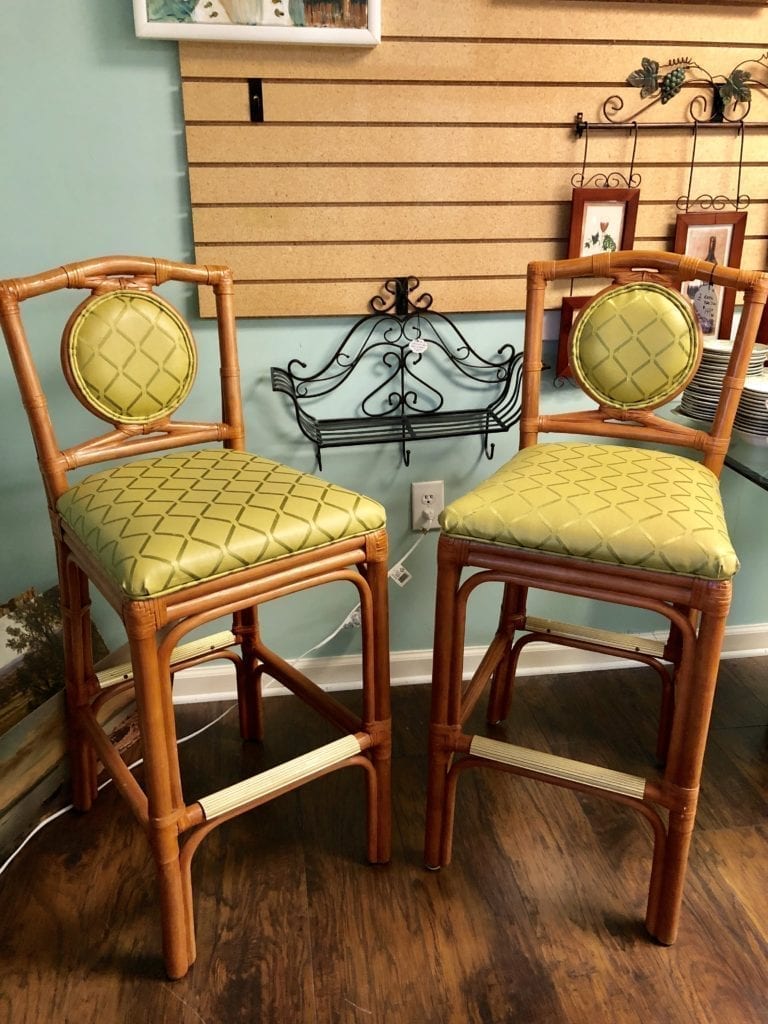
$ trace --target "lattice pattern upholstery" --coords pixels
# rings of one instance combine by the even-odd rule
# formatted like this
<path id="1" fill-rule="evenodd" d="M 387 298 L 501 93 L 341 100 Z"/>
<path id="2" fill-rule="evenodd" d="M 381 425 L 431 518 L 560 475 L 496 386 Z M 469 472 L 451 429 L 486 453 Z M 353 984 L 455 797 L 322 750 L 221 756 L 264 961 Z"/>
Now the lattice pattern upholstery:
<path id="1" fill-rule="evenodd" d="M 62 341 L 62 358 L 65 369 L 80 393 L 79 398 L 101 418 L 117 423 L 148 423 L 170 414 L 184 401 L 194 381 L 197 360 L 195 347 L 187 325 L 172 306 L 155 294 L 124 290 L 95 296 L 87 300 L 76 310 L 65 329 Z"/>
<path id="2" fill-rule="evenodd" d="M 603 562 L 686 574 L 719 580 L 732 577 L 740 566 L 727 532 L 715 474 L 687 457 L 618 445 L 566 442 L 536 445 L 522 450 L 485 482 L 447 507 L 440 519 L 446 534 L 504 545 L 566 555 Z"/>
<path id="3" fill-rule="evenodd" d="M 699 364 L 702 344 L 694 313 L 687 301 L 677 292 L 653 283 L 636 283 L 613 288 L 597 296 L 586 308 L 574 327 L 571 338 L 571 367 L 582 386 L 597 402 L 620 408 L 639 408 L 659 405 L 670 400 L 683 390 Z"/>
<path id="4" fill-rule="evenodd" d="M 241 452 L 219 450 L 175 453 L 131 463 L 92 474 L 61 497 L 57 508 L 67 524 L 98 558 L 106 571 L 129 597 L 140 598 L 170 593 L 191 583 L 375 530 L 385 526 L 385 509 L 374 500 L 262 457 Z"/>

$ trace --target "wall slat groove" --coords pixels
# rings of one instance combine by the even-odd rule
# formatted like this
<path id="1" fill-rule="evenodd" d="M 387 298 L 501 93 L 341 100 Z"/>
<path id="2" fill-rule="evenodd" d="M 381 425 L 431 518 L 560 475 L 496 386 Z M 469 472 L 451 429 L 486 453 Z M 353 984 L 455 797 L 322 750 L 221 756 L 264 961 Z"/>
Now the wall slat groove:
<path id="1" fill-rule="evenodd" d="M 522 309 L 528 259 L 564 257 L 569 233 L 571 177 L 583 167 L 584 147 L 572 130 L 577 112 L 596 122 L 608 95 L 620 96 L 627 116 L 640 107 L 639 92 L 624 81 L 645 55 L 662 62 L 672 57 L 688 56 L 717 76 L 766 50 L 754 40 L 768 39 L 768 9 L 650 4 L 639 13 L 634 4 L 572 0 L 466 0 L 461 4 L 414 5 L 411 0 L 390 0 L 383 6 L 383 42 L 372 49 L 185 43 L 180 48 L 192 219 L 198 258 L 232 263 L 237 279 L 237 309 L 240 316 L 360 314 L 386 277 L 415 273 L 443 311 Z M 635 244 L 656 248 L 671 247 L 678 199 L 688 188 L 692 134 L 640 129 L 634 168 L 642 177 Z M 751 129 L 747 123 L 740 191 L 751 196 L 742 264 L 767 265 L 768 224 L 765 169 L 768 129 Z M 699 132 L 693 192 L 731 195 L 737 186 L 739 146 L 733 127 Z M 591 133 L 585 175 L 628 168 L 633 141 L 629 131 Z M 653 107 L 652 120 L 678 122 L 699 88 L 690 86 L 673 103 Z M 250 124 L 247 82 L 261 77 L 266 120 Z M 756 96 L 750 118 L 768 121 L 768 99 Z M 555 308 L 568 287 L 550 297 Z"/>

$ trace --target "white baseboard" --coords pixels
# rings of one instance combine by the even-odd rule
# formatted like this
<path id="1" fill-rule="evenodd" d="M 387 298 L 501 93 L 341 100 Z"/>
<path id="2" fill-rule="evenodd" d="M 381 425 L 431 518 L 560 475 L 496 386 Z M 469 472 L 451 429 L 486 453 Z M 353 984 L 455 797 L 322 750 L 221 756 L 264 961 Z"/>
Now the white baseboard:
<path id="1" fill-rule="evenodd" d="M 637 665 L 621 659 L 541 642 L 533 642 L 524 649 L 520 664 L 520 674 L 529 675 L 592 671 Z M 230 662 L 206 664 L 179 672 L 174 682 L 174 702 L 179 704 L 236 699 L 234 672 Z M 296 662 L 297 667 L 307 669 L 312 666 L 312 678 L 327 691 L 359 689 L 361 685 L 359 655 L 336 656 Z M 730 627 L 726 632 L 722 655 L 723 659 L 768 655 L 768 623 Z M 431 677 L 432 649 L 393 652 L 390 659 L 392 685 L 428 683 Z M 466 649 L 465 664 L 468 675 L 474 671 L 485 651 L 481 646 Z M 264 688 L 265 695 L 288 693 L 281 685 L 269 679 Z M 659 634 L 647 634 L 652 639 L 663 639 Z"/>

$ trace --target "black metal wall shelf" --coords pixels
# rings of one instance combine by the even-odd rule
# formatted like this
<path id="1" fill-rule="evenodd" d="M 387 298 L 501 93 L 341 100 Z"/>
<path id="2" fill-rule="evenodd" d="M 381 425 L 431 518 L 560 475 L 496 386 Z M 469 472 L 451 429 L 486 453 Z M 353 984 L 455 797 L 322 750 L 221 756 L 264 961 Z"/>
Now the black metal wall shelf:
<path id="1" fill-rule="evenodd" d="M 486 456 L 492 459 L 495 446 L 489 442 L 489 434 L 506 431 L 519 420 L 522 358 L 511 345 L 503 345 L 496 353 L 498 358 L 485 360 L 472 348 L 456 325 L 445 315 L 431 309 L 432 296 L 425 292 L 415 298 L 420 282 L 414 277 L 397 277 L 384 282 L 386 296 L 376 295 L 369 302 L 371 312 L 354 323 L 330 361 L 314 374 L 305 373 L 308 364 L 293 358 L 286 368 L 271 367 L 272 391 L 285 393 L 291 398 L 300 431 L 314 444 L 318 468 L 322 469 L 322 448 L 374 444 L 399 443 L 405 465 L 410 465 L 409 442 L 480 434 Z M 344 386 L 353 397 L 354 407 L 349 416 L 324 418 L 309 411 L 309 407 Z M 466 387 L 487 399 L 489 388 L 493 393 L 489 404 L 454 408 L 440 387 L 464 391 Z M 348 387 L 353 374 L 358 387 Z"/>

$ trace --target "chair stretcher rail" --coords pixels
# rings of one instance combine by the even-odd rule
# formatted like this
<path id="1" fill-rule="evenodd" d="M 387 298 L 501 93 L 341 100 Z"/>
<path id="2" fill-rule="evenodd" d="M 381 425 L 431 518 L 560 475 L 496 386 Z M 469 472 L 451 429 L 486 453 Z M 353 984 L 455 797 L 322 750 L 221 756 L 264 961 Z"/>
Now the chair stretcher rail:
<path id="1" fill-rule="evenodd" d="M 504 765 L 558 778 L 569 782 L 639 799 L 644 798 L 646 779 L 594 765 L 482 737 L 474 736 L 468 749 L 471 755 L 488 759 Z"/>
<path id="2" fill-rule="evenodd" d="M 190 641 L 175 648 L 171 657 L 171 668 L 181 663 L 202 655 L 231 647 L 236 641 L 234 634 L 227 630 L 198 639 Z M 102 690 L 132 679 L 134 674 L 129 661 L 103 670 L 97 673 L 98 684 Z"/>
<path id="3" fill-rule="evenodd" d="M 357 736 L 346 736 L 236 784 L 198 800 L 207 821 L 280 790 L 293 787 L 315 775 L 326 771 L 352 757 L 359 756 L 363 748 Z"/>
<path id="4" fill-rule="evenodd" d="M 645 637 L 582 626 L 527 615 L 525 621 L 525 629 L 535 633 L 548 634 L 565 639 L 571 638 L 599 643 L 607 647 L 614 647 L 618 650 L 630 650 L 658 658 L 664 658 L 664 646 L 662 642 Z"/>

